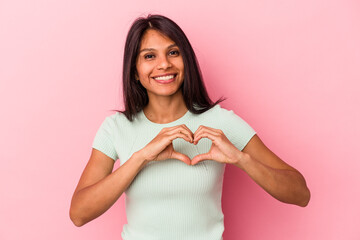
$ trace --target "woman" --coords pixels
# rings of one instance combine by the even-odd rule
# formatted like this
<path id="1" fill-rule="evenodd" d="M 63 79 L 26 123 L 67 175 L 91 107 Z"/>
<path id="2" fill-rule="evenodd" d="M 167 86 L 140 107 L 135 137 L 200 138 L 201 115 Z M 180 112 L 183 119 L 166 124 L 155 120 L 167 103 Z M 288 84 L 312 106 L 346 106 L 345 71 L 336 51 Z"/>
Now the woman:
<path id="1" fill-rule="evenodd" d="M 249 125 L 232 111 L 226 110 L 219 105 L 223 98 L 214 103 L 209 98 L 204 85 L 194 52 L 187 38 L 178 25 L 171 20 L 161 15 L 150 15 L 146 18 L 138 18 L 129 30 L 125 46 L 123 72 L 123 84 L 125 111 L 118 112 L 106 118 L 96 134 L 90 159 L 80 179 L 72 199 L 70 211 L 70 218 L 76 226 L 81 226 L 96 218 L 109 209 L 125 191 L 126 195 L 126 209 L 128 224 L 124 225 L 122 234 L 123 240 L 180 239 L 222 239 L 224 228 L 224 218 L 221 207 L 222 184 L 225 165 L 232 164 L 243 170 L 259 185 L 272 196 L 280 201 L 305 207 L 311 197 L 303 176 L 295 169 L 284 162 L 267 148 Z M 120 167 L 113 172 L 114 160 L 120 159 Z"/>

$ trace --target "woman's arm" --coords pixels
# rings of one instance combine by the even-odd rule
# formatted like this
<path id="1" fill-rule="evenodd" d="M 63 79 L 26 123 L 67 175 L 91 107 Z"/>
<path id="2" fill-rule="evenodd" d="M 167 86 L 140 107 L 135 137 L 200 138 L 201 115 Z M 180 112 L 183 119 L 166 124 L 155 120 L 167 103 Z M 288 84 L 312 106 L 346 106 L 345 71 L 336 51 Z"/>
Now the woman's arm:
<path id="1" fill-rule="evenodd" d="M 113 172 L 114 160 L 100 151 L 93 148 L 91 156 L 87 165 L 85 168 L 73 195 L 69 214 L 71 219 L 76 226 L 81 226 L 103 214 L 106 211 L 114 204 L 131 183 L 140 170 L 146 165 L 146 162 L 138 152 L 136 152 L 121 166 Z"/>
<path id="2" fill-rule="evenodd" d="M 194 144 L 196 145 L 201 138 L 207 138 L 211 140 L 212 144 L 208 153 L 200 154 L 196 156 L 191 160 L 191 164 L 195 165 L 201 161 L 208 160 L 214 160 L 221 163 L 232 164 L 242 169 L 260 186 L 271 195 L 282 202 L 294 204 L 305 207 L 308 203 L 310 199 L 310 192 L 306 184 L 304 177 L 295 169 L 284 162 L 267 148 L 256 134 L 251 139 L 242 151 L 235 147 L 225 135 L 222 130 L 200 125 L 194 134 Z"/>
<path id="3" fill-rule="evenodd" d="M 310 193 L 305 180 L 301 173 L 283 161 L 264 145 L 260 138 L 255 134 L 242 151 L 244 154 L 239 154 L 237 160 L 234 165 L 242 169 L 259 185 L 272 196 L 280 201 L 287 203 L 295 204 L 303 207 L 307 206 L 310 199 Z"/>
<path id="4" fill-rule="evenodd" d="M 128 187 L 139 172 L 148 162 L 165 160 L 171 158 L 181 160 L 190 166 L 190 158 L 182 153 L 176 152 L 173 148 L 172 141 L 177 138 L 182 138 L 187 141 L 192 142 L 192 133 L 184 124 L 176 126 L 162 129 L 154 139 L 143 148 L 135 153 L 121 166 L 113 172 L 114 160 L 100 151 L 93 149 L 89 162 L 85 168 L 72 198 L 70 210 L 70 218 L 76 226 L 81 226 L 98 217 L 111 207 Z"/>

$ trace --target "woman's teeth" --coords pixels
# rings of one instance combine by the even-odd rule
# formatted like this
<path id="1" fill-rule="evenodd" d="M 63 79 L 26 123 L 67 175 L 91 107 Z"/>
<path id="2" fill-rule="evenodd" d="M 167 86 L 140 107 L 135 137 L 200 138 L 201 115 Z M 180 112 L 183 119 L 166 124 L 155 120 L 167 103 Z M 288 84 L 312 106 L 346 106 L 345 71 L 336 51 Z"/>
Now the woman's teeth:
<path id="1" fill-rule="evenodd" d="M 174 78 L 175 75 L 166 75 L 168 76 L 157 77 L 153 79 L 160 80 L 168 80 Z"/>

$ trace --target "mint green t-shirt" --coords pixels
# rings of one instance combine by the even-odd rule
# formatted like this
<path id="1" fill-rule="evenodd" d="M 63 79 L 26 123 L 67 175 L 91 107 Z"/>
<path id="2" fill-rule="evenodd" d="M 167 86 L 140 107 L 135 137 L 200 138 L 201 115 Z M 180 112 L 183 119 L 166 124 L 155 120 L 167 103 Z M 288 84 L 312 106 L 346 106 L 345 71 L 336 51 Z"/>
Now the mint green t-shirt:
<path id="1" fill-rule="evenodd" d="M 124 240 L 221 240 L 224 232 L 224 217 L 221 206 L 222 188 L 225 165 L 212 160 L 205 160 L 191 167 L 179 160 L 173 159 L 150 162 L 139 172 L 125 192 L 127 224 L 124 225 L 121 235 Z M 94 138 L 93 147 L 115 160 L 119 159 L 121 167 L 133 153 L 143 148 L 159 133 L 162 128 L 184 124 L 194 133 L 200 125 L 222 130 L 228 139 L 241 151 L 256 133 L 246 122 L 232 111 L 223 108 L 218 104 L 211 109 L 201 114 L 194 114 L 189 111 L 180 118 L 172 122 L 164 124 L 154 123 L 147 119 L 143 111 L 139 112 L 131 123 L 123 114 L 118 112 L 105 118 Z M 187 155 L 191 159 L 197 155 L 208 152 L 212 143 L 209 138 L 202 138 L 196 146 L 180 138 L 173 140 L 174 150 Z"/>

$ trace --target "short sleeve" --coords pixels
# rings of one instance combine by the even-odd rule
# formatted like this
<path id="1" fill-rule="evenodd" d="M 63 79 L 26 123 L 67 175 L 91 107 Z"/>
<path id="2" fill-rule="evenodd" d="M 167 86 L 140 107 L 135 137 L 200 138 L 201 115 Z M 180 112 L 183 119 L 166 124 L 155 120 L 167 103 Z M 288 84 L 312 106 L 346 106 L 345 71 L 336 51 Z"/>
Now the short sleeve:
<path id="1" fill-rule="evenodd" d="M 114 140 L 114 136 L 115 128 L 114 130 L 115 124 L 114 119 L 110 116 L 109 116 L 105 118 L 105 119 L 98 130 L 93 141 L 92 147 L 102 152 L 114 160 L 114 161 L 118 159 L 118 155 L 115 148 Z"/>
<path id="2" fill-rule="evenodd" d="M 241 152 L 247 144 L 256 133 L 256 131 L 244 120 L 239 116 L 232 111 L 234 110 L 228 110 L 223 108 L 221 109 L 222 111 L 221 115 L 223 118 L 224 127 L 223 129 L 224 133 L 231 142 L 232 142 Z"/>

